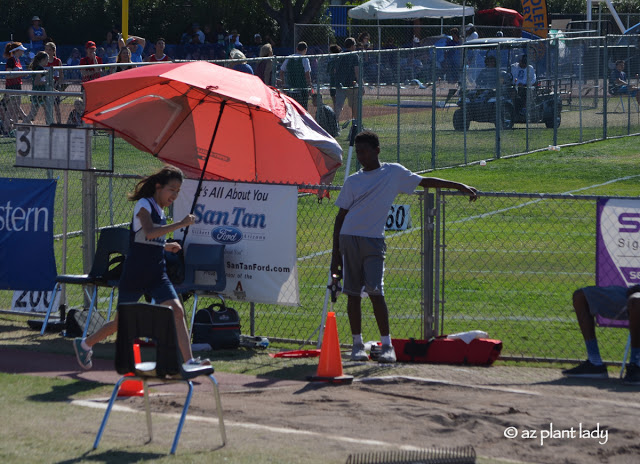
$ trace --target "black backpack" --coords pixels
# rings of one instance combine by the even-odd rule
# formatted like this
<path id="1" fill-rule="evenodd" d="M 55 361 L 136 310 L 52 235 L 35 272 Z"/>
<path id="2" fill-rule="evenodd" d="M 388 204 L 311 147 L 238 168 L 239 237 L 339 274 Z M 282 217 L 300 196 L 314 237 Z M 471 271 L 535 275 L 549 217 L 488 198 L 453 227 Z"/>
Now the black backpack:
<path id="1" fill-rule="evenodd" d="M 193 344 L 204 343 L 209 344 L 212 349 L 237 349 L 240 345 L 240 319 L 236 309 L 226 307 L 224 303 L 216 303 L 197 311 L 195 315 L 193 329 Z"/>

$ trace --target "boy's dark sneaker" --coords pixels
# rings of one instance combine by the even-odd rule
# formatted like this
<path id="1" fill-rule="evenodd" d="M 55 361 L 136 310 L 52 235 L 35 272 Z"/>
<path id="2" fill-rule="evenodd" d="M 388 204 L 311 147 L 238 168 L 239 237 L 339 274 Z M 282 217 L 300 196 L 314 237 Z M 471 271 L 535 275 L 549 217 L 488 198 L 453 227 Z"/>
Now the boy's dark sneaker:
<path id="1" fill-rule="evenodd" d="M 635 364 L 631 363 L 626 365 L 625 375 L 623 379 L 623 383 L 630 385 L 640 385 L 640 366 Z"/>
<path id="2" fill-rule="evenodd" d="M 606 365 L 595 365 L 588 360 L 575 367 L 570 369 L 566 369 L 562 371 L 562 375 L 567 377 L 582 378 L 608 378 L 608 373 Z"/>

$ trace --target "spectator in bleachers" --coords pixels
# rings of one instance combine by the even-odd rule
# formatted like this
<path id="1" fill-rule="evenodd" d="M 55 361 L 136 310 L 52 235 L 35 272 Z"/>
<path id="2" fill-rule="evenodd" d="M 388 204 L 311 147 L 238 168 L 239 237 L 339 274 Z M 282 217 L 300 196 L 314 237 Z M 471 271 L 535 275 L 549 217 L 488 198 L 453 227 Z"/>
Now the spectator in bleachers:
<path id="1" fill-rule="evenodd" d="M 88 41 L 85 45 L 86 56 L 81 59 L 79 64 L 84 65 L 103 64 L 102 59 L 98 56 L 96 56 L 96 44 L 92 41 Z M 87 82 L 101 77 L 101 67 L 88 67 L 81 69 L 82 82 Z"/>
<path id="2" fill-rule="evenodd" d="M 139 63 L 143 61 L 142 53 L 143 54 L 146 43 L 146 39 L 134 35 L 130 35 L 126 41 L 126 45 L 121 35 L 118 41 L 120 49 L 126 46 L 130 50 L 131 54 L 131 62 Z"/>
<path id="3" fill-rule="evenodd" d="M 164 38 L 158 38 L 155 43 L 155 52 L 148 57 L 146 61 L 150 62 L 171 61 L 171 59 L 164 53 L 166 42 Z"/>
<path id="4" fill-rule="evenodd" d="M 80 65 L 81 57 L 82 59 L 80 52 L 78 48 L 73 48 L 70 55 L 66 61 L 66 66 L 76 66 Z M 74 80 L 81 80 L 81 72 L 77 69 L 69 70 L 64 72 L 67 79 Z"/>
<path id="5" fill-rule="evenodd" d="M 117 35 L 115 39 L 112 31 L 107 31 L 106 36 L 106 40 L 102 43 L 102 48 L 104 48 L 104 52 L 103 61 L 107 63 L 112 63 L 116 62 L 117 55 L 119 50 L 117 37 Z M 100 53 L 97 54 L 100 56 Z"/>
<path id="6" fill-rule="evenodd" d="M 216 24 L 216 28 L 214 34 L 214 43 L 224 47 L 228 34 L 226 30 L 222 21 L 221 21 Z"/>
<path id="7" fill-rule="evenodd" d="M 116 63 L 132 63 L 131 56 L 131 50 L 127 47 L 123 47 L 120 51 L 117 57 Z M 113 72 L 118 72 L 125 71 L 132 68 L 130 66 L 118 66 L 111 68 Z"/>
<path id="8" fill-rule="evenodd" d="M 259 56 L 260 51 L 263 44 L 262 38 L 260 34 L 256 33 L 255 35 L 254 33 L 254 38 L 253 42 L 251 46 L 246 47 L 246 52 L 247 56 L 251 57 L 255 57 Z"/>
<path id="9" fill-rule="evenodd" d="M 246 56 L 241 51 L 233 48 L 230 52 L 230 59 L 235 60 L 243 60 L 238 63 L 233 64 L 233 69 L 237 71 L 249 74 L 254 75 L 253 68 L 248 64 L 246 60 Z"/>
<path id="10" fill-rule="evenodd" d="M 47 35 L 44 27 L 42 27 L 40 18 L 37 16 L 33 16 L 29 27 L 27 32 L 31 43 L 31 51 L 34 53 L 44 50 L 44 45 L 47 39 Z"/>
<path id="11" fill-rule="evenodd" d="M 80 52 L 78 48 L 73 48 L 69 57 L 67 60 L 66 65 L 69 66 L 76 66 L 80 64 L 81 56 Z"/>
<path id="12" fill-rule="evenodd" d="M 216 39 L 215 34 L 210 24 L 206 24 L 203 28 L 203 30 L 205 37 L 205 41 L 204 43 L 208 44 L 212 44 L 216 43 Z"/>
<path id="13" fill-rule="evenodd" d="M 55 67 L 53 68 L 62 67 L 62 62 L 56 55 L 56 44 L 53 42 L 47 42 L 45 45 L 45 51 L 48 56 L 48 61 L 45 68 Z M 53 86 L 54 90 L 60 91 L 64 89 L 63 77 L 60 69 L 54 69 L 53 72 L 54 85 Z M 60 97 L 48 97 L 53 103 L 53 107 L 56 117 L 57 124 L 61 124 L 62 120 L 60 108 Z"/>
<path id="14" fill-rule="evenodd" d="M 200 27 L 198 23 L 193 23 L 192 26 L 192 40 L 191 43 L 198 44 L 204 44 L 205 42 L 205 34 L 200 28 Z M 193 39 L 194 35 L 197 39 Z"/>
<path id="15" fill-rule="evenodd" d="M 242 51 L 244 50 L 243 44 L 240 41 L 240 36 L 236 29 L 232 30 L 227 39 L 226 47 L 227 51 L 227 56 L 229 56 L 231 49 L 235 48 L 236 49 Z"/>
<path id="16" fill-rule="evenodd" d="M 10 42 L 6 44 L 3 55 L 6 60 L 5 66 L 5 70 L 14 72 L 23 70 L 20 59 L 27 49 L 21 42 Z M 22 109 L 20 105 L 21 97 L 18 95 L 5 94 L 3 101 L 10 120 L 11 127 L 21 119 L 25 118 L 26 114 Z M 5 81 L 5 88 L 13 90 L 22 90 L 22 77 L 19 73 L 18 75 L 6 76 Z"/>

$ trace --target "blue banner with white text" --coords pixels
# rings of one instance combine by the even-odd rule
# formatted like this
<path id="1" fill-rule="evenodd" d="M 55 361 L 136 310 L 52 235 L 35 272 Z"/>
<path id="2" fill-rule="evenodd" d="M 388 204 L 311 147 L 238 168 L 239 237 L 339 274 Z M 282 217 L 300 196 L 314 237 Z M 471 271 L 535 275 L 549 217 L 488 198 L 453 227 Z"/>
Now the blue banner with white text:
<path id="1" fill-rule="evenodd" d="M 53 223 L 56 180 L 22 179 L 0 178 L 0 289 L 15 290 L 50 290 L 54 287 L 57 274 L 53 244 Z"/>

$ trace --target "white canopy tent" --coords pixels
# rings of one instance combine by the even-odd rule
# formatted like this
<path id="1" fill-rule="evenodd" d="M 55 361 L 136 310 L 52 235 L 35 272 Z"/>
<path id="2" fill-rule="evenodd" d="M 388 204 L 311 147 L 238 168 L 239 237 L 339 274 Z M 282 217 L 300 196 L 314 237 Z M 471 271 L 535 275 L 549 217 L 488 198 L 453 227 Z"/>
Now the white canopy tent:
<path id="1" fill-rule="evenodd" d="M 471 16 L 475 14 L 473 7 L 463 6 L 443 0 L 414 0 L 410 2 L 393 0 L 371 0 L 363 4 L 349 10 L 348 14 L 352 19 L 369 20 L 383 20 L 428 18 L 445 18 Z"/>

